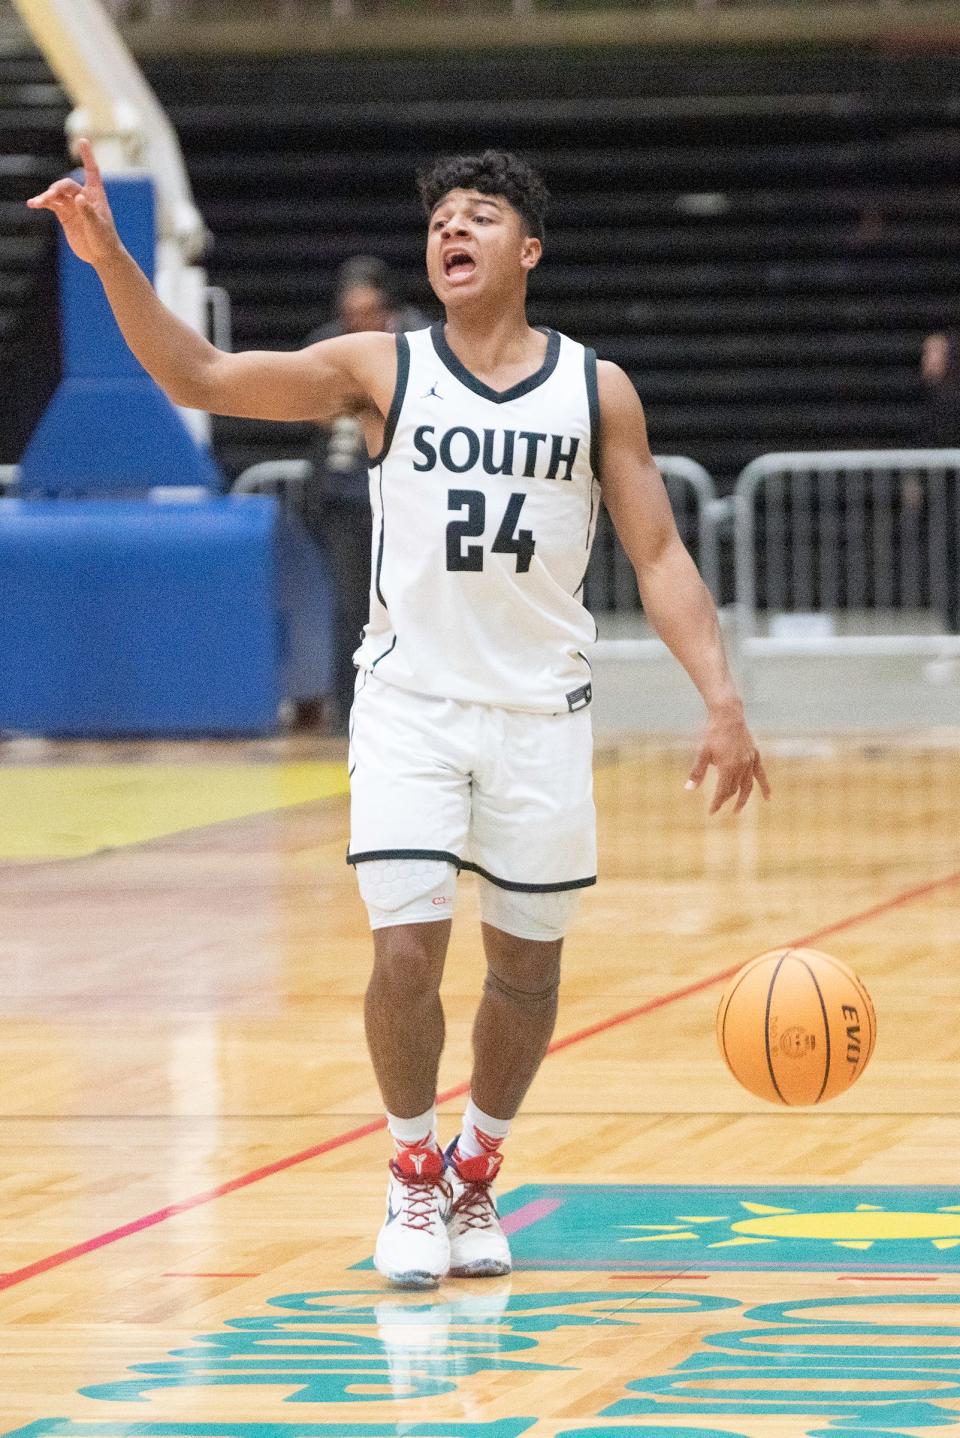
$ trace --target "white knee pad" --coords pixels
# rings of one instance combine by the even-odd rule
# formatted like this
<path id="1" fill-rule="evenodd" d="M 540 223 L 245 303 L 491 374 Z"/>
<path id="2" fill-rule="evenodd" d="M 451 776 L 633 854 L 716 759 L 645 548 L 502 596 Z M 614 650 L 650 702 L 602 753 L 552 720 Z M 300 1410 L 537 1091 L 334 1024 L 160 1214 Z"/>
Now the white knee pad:
<path id="1" fill-rule="evenodd" d="M 371 929 L 400 925 L 437 921 L 453 918 L 457 873 L 455 866 L 442 860 L 398 859 L 366 860 L 355 865 L 361 895 L 367 907 Z"/>
<path id="2" fill-rule="evenodd" d="M 573 918 L 579 894 L 576 889 L 534 893 L 504 889 L 481 877 L 480 884 L 481 915 L 484 922 L 516 937 L 545 942 L 562 939 Z"/>

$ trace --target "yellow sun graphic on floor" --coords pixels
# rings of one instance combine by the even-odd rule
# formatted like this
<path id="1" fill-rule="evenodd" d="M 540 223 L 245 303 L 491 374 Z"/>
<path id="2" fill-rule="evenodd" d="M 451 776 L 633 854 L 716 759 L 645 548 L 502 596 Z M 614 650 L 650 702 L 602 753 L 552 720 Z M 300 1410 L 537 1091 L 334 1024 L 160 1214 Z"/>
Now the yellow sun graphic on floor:
<path id="1" fill-rule="evenodd" d="M 579 1271 L 620 1270 L 633 1261 L 647 1270 L 801 1270 L 810 1272 L 948 1274 L 960 1278 L 960 1191 L 957 1186 L 837 1185 L 526 1185 L 503 1197 L 517 1268 Z"/>
<path id="2" fill-rule="evenodd" d="M 711 1249 L 771 1243 L 793 1239 L 828 1242 L 837 1247 L 868 1251 L 878 1242 L 927 1240 L 938 1250 L 960 1246 L 960 1205 L 946 1205 L 931 1211 L 908 1211 L 861 1203 L 849 1210 L 807 1211 L 741 1200 L 738 1207 L 754 1216 L 731 1221 L 728 1215 L 677 1215 L 677 1222 L 668 1224 L 629 1224 L 621 1227 L 649 1231 L 619 1240 L 630 1244 L 706 1240 Z M 710 1241 L 710 1235 L 718 1230 L 707 1228 L 701 1234 L 699 1225 L 725 1224 L 734 1236 Z"/>

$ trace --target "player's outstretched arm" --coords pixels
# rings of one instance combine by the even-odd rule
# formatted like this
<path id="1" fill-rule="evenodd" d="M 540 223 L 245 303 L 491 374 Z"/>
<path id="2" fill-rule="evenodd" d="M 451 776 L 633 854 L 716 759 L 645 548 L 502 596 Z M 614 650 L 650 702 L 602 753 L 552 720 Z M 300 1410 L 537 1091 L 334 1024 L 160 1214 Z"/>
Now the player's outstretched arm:
<path id="1" fill-rule="evenodd" d="M 384 389 L 388 409 L 395 350 L 392 336 L 360 335 L 331 340 L 294 352 L 255 352 L 225 354 L 180 320 L 159 299 L 143 272 L 125 249 L 117 232 L 104 186 L 90 143 L 81 139 L 79 150 L 84 169 L 83 185 L 71 178 L 61 179 L 27 203 L 32 208 L 54 212 L 75 255 L 96 269 L 123 335 L 138 360 L 176 404 L 223 414 L 277 420 L 322 420 L 368 407 L 381 408 L 379 395 L 370 395 L 370 384 Z"/>
<path id="2" fill-rule="evenodd" d="M 763 765 L 744 718 L 742 704 L 728 666 L 715 604 L 680 538 L 663 481 L 650 453 L 643 410 L 630 379 L 619 367 L 605 362 L 597 366 L 601 416 L 601 479 L 603 498 L 622 544 L 635 570 L 646 616 L 690 676 L 707 704 L 707 726 L 687 787 L 699 787 L 712 763 L 717 769 L 717 788 L 710 808 L 713 814 L 735 795 L 737 812 L 745 805 L 756 781 L 765 798 L 771 793 Z"/>

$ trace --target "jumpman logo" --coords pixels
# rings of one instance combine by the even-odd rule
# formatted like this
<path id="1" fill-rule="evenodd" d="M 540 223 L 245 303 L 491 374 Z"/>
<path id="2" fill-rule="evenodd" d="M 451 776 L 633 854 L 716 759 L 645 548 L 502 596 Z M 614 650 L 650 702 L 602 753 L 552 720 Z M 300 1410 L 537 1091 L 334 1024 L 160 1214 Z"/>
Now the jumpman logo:
<path id="1" fill-rule="evenodd" d="M 435 381 L 425 395 L 422 396 L 423 399 L 434 397 L 443 401 L 444 395 L 440 394 L 437 388 L 438 381 Z"/>

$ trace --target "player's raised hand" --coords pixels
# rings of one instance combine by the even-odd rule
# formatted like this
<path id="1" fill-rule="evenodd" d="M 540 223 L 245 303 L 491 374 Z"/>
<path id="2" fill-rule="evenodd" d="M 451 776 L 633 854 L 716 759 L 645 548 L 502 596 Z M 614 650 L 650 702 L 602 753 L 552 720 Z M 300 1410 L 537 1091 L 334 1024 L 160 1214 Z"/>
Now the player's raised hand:
<path id="1" fill-rule="evenodd" d="M 84 182 L 82 186 L 70 177 L 57 181 L 41 194 L 28 200 L 26 205 L 33 209 L 47 209 L 54 213 L 61 224 L 70 247 L 82 261 L 95 265 L 117 253 L 121 246 L 99 169 L 90 142 L 83 138 L 79 143 L 79 155 L 84 168 Z"/>
<path id="2" fill-rule="evenodd" d="M 712 714 L 693 768 L 686 784 L 687 789 L 699 788 L 711 764 L 717 768 L 717 785 L 709 812 L 713 815 L 736 794 L 735 813 L 743 809 L 756 782 L 765 800 L 770 798 L 771 788 L 760 756 L 743 716 L 742 710 L 738 704 Z"/>

